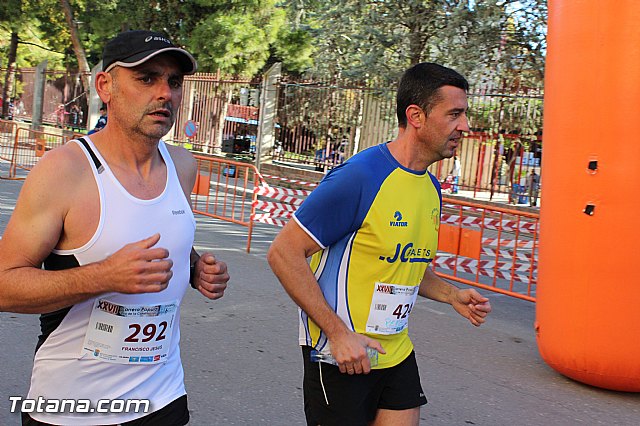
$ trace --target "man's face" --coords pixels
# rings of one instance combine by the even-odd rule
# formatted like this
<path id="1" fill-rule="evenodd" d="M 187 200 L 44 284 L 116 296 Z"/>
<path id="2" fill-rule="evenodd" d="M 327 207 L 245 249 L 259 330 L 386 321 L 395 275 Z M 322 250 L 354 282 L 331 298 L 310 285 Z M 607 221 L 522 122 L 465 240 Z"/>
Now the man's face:
<path id="1" fill-rule="evenodd" d="M 459 139 L 463 136 L 463 132 L 469 132 L 469 128 L 466 113 L 468 106 L 466 92 L 462 89 L 452 86 L 444 86 L 439 89 L 440 99 L 432 108 L 430 112 L 425 119 L 425 124 L 419 131 L 419 135 L 421 142 L 434 161 L 452 157 L 459 143 Z"/>
<path id="2" fill-rule="evenodd" d="M 109 107 L 110 121 L 115 121 L 126 130 L 133 133 L 156 141 L 168 133 L 175 121 L 176 115 L 182 99 L 182 93 L 183 73 L 173 57 L 169 55 L 161 54 L 136 67 L 131 68 L 117 67 L 112 71 L 113 81 L 111 101 Z"/>

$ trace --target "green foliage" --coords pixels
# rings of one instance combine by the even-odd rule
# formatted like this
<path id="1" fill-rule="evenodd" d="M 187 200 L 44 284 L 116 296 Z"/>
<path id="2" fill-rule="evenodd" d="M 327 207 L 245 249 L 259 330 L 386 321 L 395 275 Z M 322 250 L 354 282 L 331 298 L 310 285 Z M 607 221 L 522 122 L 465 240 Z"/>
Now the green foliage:
<path id="1" fill-rule="evenodd" d="M 201 71 L 215 72 L 219 69 L 222 73 L 250 76 L 260 71 L 268 61 L 282 60 L 286 68 L 299 73 L 311 65 L 312 41 L 309 33 L 287 27 L 287 10 L 274 0 L 172 0 L 141 2 L 126 0 L 71 0 L 70 4 L 73 10 L 79 33 L 89 64 L 93 66 L 99 62 L 105 42 L 119 32 L 131 29 L 147 29 L 166 33 L 174 42 L 190 49 L 199 62 Z M 38 55 L 36 46 L 19 51 L 19 65 L 32 65 L 44 56 L 50 59 L 50 66 L 76 68 L 77 62 L 72 47 L 69 30 L 62 11 L 59 0 L 4 0 L 0 5 L 0 49 L 4 49 L 9 40 L 12 27 L 30 31 L 19 37 L 62 54 L 57 56 L 47 53 Z M 0 52 L 6 56 L 6 49 Z M 34 37 L 39 40 L 30 41 Z"/>
<path id="2" fill-rule="evenodd" d="M 237 9 L 218 12 L 209 15 L 198 23 L 191 35 L 189 46 L 194 52 L 198 52 L 198 61 L 203 69 L 214 70 L 219 69 L 224 73 L 239 75 L 251 76 L 261 69 L 266 62 L 270 53 L 269 46 L 275 42 L 279 31 L 285 21 L 285 12 L 281 9 L 276 9 L 272 2 L 264 2 L 258 10 L 250 10 L 249 5 Z"/>
<path id="3" fill-rule="evenodd" d="M 290 15 L 299 17 L 299 25 L 312 35 L 316 48 L 313 58 L 315 64 L 306 74 L 316 80 L 343 82 L 348 79 L 374 87 L 393 88 L 403 71 L 413 64 L 425 61 L 434 61 L 458 70 L 480 91 L 498 95 L 491 98 L 474 97 L 471 112 L 473 126 L 484 131 L 518 133 L 526 140 L 540 132 L 542 125 L 542 102 L 538 95 L 543 83 L 546 27 L 546 0 L 487 0 L 481 1 L 453 0 L 337 0 L 330 2 L 298 1 L 289 2 Z"/>
<path id="4" fill-rule="evenodd" d="M 337 0 L 330 2 L 304 2 L 300 0 L 290 2 L 289 7 L 295 10 L 302 26 L 306 24 L 317 48 L 314 57 L 315 65 L 308 74 L 320 79 L 351 78 L 367 82 L 371 85 L 387 86 L 395 83 L 402 72 L 412 64 L 425 61 L 435 61 L 454 68 L 475 81 L 502 81 L 506 75 L 511 83 L 537 87 L 542 80 L 544 65 L 546 22 L 546 0 L 489 0 L 479 1 L 457 0 Z M 517 74 L 521 74 L 520 82 L 514 81 Z"/>
<path id="5" fill-rule="evenodd" d="M 32 67 L 45 60 L 49 60 L 49 66 L 62 67 L 64 63 L 64 56 L 55 44 L 59 38 L 52 37 L 43 30 L 46 26 L 38 18 L 39 14 L 35 13 L 37 2 L 24 0 L 4 0 L 0 5 L 0 66 L 6 66 L 9 52 L 9 46 L 12 32 L 16 32 L 18 36 L 18 46 L 16 63 L 18 68 Z M 45 2 L 41 3 L 46 6 Z"/>
<path id="6" fill-rule="evenodd" d="M 508 148 L 516 141 L 528 146 L 531 141 L 537 140 L 542 128 L 542 119 L 543 101 L 541 92 L 531 91 L 526 92 L 521 90 L 514 93 L 483 93 L 479 90 L 472 90 L 469 99 L 470 106 L 469 115 L 470 126 L 473 130 L 485 132 L 496 136 L 495 140 L 502 143 Z"/>
<path id="7" fill-rule="evenodd" d="M 313 39 L 310 32 L 300 29 L 294 29 L 292 30 L 288 27 L 283 26 L 274 44 L 274 58 L 283 63 L 283 68 L 290 73 L 301 73 L 311 68 L 314 62 L 313 55 L 316 50 L 313 44 Z"/>
<path id="8" fill-rule="evenodd" d="M 37 21 L 26 22 L 23 27 L 21 32 L 19 32 L 19 40 L 16 63 L 18 68 L 33 67 L 45 60 L 48 60 L 48 67 L 53 69 L 58 68 L 63 68 L 64 60 L 64 54 L 52 51 L 48 48 L 46 41 L 39 30 Z M 8 54 L 9 42 L 11 34 L 7 31 L 0 27 L 0 66 L 6 66 L 6 59 Z"/>
<path id="9" fill-rule="evenodd" d="M 305 72 L 311 77 L 326 79 L 354 78 L 380 85 L 392 84 L 409 65 L 422 61 L 436 61 L 454 67 L 474 80 L 496 80 L 508 85 L 537 87 L 542 79 L 544 67 L 546 20 L 546 0 L 337 0 L 329 2 L 316 0 L 158 0 L 143 2 L 125 0 L 71 0 L 83 45 L 90 63 L 98 63 L 105 41 L 124 29 L 149 29 L 165 32 L 177 43 L 191 48 L 201 64 L 201 70 L 247 75 L 260 71 L 267 61 L 282 61 L 286 71 Z M 0 5 L 0 27 L 6 32 L 14 28 L 22 29 L 27 21 L 44 46 L 65 54 L 65 65 L 74 65 L 68 29 L 58 0 L 4 0 Z"/>

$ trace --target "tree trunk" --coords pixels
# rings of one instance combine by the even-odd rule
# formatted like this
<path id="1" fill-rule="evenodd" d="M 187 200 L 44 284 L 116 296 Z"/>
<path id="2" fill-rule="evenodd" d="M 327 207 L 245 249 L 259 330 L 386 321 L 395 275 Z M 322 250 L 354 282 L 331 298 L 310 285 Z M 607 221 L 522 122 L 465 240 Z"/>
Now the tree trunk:
<path id="1" fill-rule="evenodd" d="M 12 32 L 11 35 L 8 58 L 8 63 L 2 96 L 2 109 L 1 113 L 2 117 L 7 118 L 9 115 L 9 109 L 10 97 L 12 96 L 14 88 L 16 67 L 17 49 L 19 37 L 17 32 Z"/>
<path id="2" fill-rule="evenodd" d="M 413 66 L 423 61 L 422 60 L 423 52 L 425 44 L 423 40 L 424 35 L 420 31 L 419 27 L 411 30 L 409 37 L 409 52 L 410 66 Z"/>
<path id="3" fill-rule="evenodd" d="M 85 53 L 79 38 L 76 23 L 73 16 L 73 11 L 68 0 L 60 0 L 61 5 L 69 28 L 73 47 L 78 63 L 83 86 L 85 91 L 90 91 L 90 79 L 89 77 L 91 73 L 86 57 Z"/>

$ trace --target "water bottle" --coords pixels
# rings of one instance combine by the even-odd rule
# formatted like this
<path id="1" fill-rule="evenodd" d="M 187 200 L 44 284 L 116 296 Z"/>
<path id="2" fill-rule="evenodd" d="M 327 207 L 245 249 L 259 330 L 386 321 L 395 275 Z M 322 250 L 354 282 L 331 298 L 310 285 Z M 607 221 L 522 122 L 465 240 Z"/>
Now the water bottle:
<path id="1" fill-rule="evenodd" d="M 331 364 L 338 367 L 338 364 L 334 357 L 329 353 L 321 353 L 315 349 L 311 349 L 310 358 L 312 362 L 321 362 Z M 378 365 L 378 352 L 375 348 L 367 347 L 367 354 L 372 368 Z"/>

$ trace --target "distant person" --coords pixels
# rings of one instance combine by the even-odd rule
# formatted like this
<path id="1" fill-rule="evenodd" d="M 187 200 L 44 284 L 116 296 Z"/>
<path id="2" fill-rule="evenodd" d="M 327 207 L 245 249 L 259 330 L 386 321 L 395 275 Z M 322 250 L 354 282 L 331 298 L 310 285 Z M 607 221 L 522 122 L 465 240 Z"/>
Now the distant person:
<path id="1" fill-rule="evenodd" d="M 22 412 L 23 425 L 184 425 L 190 422 L 180 347 L 180 306 L 186 291 L 192 288 L 210 300 L 223 297 L 229 278 L 225 264 L 209 253 L 197 254 L 193 248 L 195 225 L 189 197 L 197 177 L 197 163 L 186 149 L 165 143 L 160 139 L 171 130 L 181 105 L 184 76 L 195 73 L 196 61 L 188 52 L 172 44 L 164 34 L 147 31 L 123 32 L 105 45 L 102 71 L 96 74 L 95 89 L 109 109 L 110 119 L 104 129 L 89 137 L 73 140 L 46 153 L 29 174 L 0 243 L 0 310 L 40 315 L 41 332 L 36 347 L 29 392 L 25 401 L 90 401 L 92 411 L 70 411 L 66 405 Z M 110 402 L 144 400 L 146 405 L 114 407 Z M 210 354 L 194 354 L 205 362 Z"/>
<path id="2" fill-rule="evenodd" d="M 341 164 L 344 160 L 344 155 L 341 150 L 341 143 L 337 142 L 331 144 L 331 149 L 329 157 L 330 161 L 335 165 Z"/>
<path id="3" fill-rule="evenodd" d="M 10 99 L 8 107 L 8 118 L 9 120 L 13 120 L 15 115 L 15 104 L 14 99 Z"/>
<path id="4" fill-rule="evenodd" d="M 64 128 L 65 122 L 65 115 L 68 113 L 65 111 L 65 107 L 64 104 L 59 104 L 55 111 L 56 123 L 56 127 L 63 128 Z"/>
<path id="5" fill-rule="evenodd" d="M 98 120 L 96 124 L 93 129 L 88 132 L 88 135 L 90 135 L 97 132 L 105 127 L 107 123 L 107 110 L 106 106 L 102 106 L 99 111 L 100 111 L 100 115 Z"/>
<path id="6" fill-rule="evenodd" d="M 17 98 L 15 101 L 14 114 L 14 119 L 20 119 L 18 118 L 25 114 L 25 109 L 24 104 L 21 98 Z"/>
<path id="7" fill-rule="evenodd" d="M 527 182 L 529 193 L 529 204 L 533 207 L 537 206 L 537 201 L 539 192 L 540 184 L 540 177 L 533 168 Z"/>
<path id="8" fill-rule="evenodd" d="M 349 139 L 347 135 L 343 135 L 342 139 L 341 139 L 339 151 L 344 154 L 345 153 L 346 153 L 349 143 Z"/>
<path id="9" fill-rule="evenodd" d="M 458 192 L 459 186 L 459 181 L 461 173 L 461 163 L 458 157 L 454 155 L 454 159 L 452 168 L 450 172 L 450 174 L 452 177 L 452 184 L 453 182 L 452 190 L 452 194 L 457 194 Z"/>
<path id="10" fill-rule="evenodd" d="M 372 424 L 414 426 L 419 424 L 421 406 L 427 403 L 421 384 L 413 345 L 408 334 L 409 316 L 418 296 L 446 303 L 475 326 L 481 325 L 491 310 L 490 301 L 473 289 L 460 289 L 437 276 L 431 267 L 437 250 L 442 198 L 438 180 L 426 170 L 433 163 L 452 156 L 464 133 L 469 131 L 466 115 L 468 82 L 454 70 L 432 63 L 420 63 L 407 70 L 401 79 L 397 93 L 398 136 L 395 140 L 366 149 L 330 171 L 304 202 L 273 242 L 267 256 L 270 266 L 289 295 L 300 308 L 299 343 L 302 347 L 304 408 L 308 425 L 363 425 Z"/>
<path id="11" fill-rule="evenodd" d="M 75 131 L 80 129 L 80 124 L 82 120 L 82 111 L 80 107 L 76 104 L 74 103 L 71 107 L 70 111 L 71 121 L 71 128 L 74 132 Z"/>

